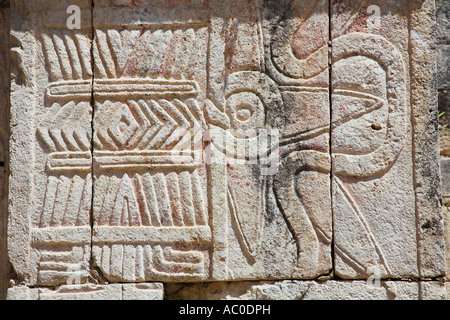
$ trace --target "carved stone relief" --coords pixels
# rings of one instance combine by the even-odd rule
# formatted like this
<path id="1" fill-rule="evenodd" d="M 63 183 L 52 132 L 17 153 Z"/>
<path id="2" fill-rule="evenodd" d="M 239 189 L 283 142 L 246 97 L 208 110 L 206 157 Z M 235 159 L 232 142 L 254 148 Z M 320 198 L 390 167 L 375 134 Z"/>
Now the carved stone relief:
<path id="1" fill-rule="evenodd" d="M 20 281 L 31 286 L 55 286 L 87 282 L 82 292 L 130 290 L 130 297 L 161 288 L 130 286 L 122 283 L 308 279 L 337 276 L 344 279 L 440 277 L 445 270 L 441 213 L 435 197 L 424 198 L 424 190 L 436 190 L 433 170 L 428 181 L 419 170 L 428 162 L 416 154 L 420 148 L 416 129 L 429 124 L 411 120 L 429 107 L 414 103 L 420 88 L 412 82 L 419 45 L 413 41 L 410 26 L 419 10 L 417 3 L 374 1 L 386 13 L 375 17 L 368 11 L 368 1 L 232 0 L 177 0 L 127 0 L 63 1 L 55 5 L 49 0 L 30 2 L 15 1 L 12 10 L 12 117 L 9 243 L 10 258 Z M 53 298 L 72 292 L 65 285 L 56 291 L 14 291 L 16 295 Z M 80 6 L 81 29 L 67 29 L 67 5 Z M 121 283 L 98 288 L 90 287 L 91 282 Z M 433 247 L 432 257 L 423 249 Z"/>

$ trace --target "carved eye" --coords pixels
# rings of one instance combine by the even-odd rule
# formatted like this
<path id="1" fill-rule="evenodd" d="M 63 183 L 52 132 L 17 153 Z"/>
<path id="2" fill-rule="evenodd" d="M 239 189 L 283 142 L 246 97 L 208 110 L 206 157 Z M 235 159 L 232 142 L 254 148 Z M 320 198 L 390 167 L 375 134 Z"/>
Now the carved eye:
<path id="1" fill-rule="evenodd" d="M 257 95 L 251 92 L 239 92 L 230 95 L 227 99 L 227 113 L 231 122 L 231 127 L 235 129 L 252 129 L 263 128 L 265 124 L 265 109 L 263 103 Z"/>
<path id="2" fill-rule="evenodd" d="M 247 104 L 242 104 L 236 107 L 236 119 L 243 122 L 248 121 L 251 117 L 253 113 L 253 107 Z"/>

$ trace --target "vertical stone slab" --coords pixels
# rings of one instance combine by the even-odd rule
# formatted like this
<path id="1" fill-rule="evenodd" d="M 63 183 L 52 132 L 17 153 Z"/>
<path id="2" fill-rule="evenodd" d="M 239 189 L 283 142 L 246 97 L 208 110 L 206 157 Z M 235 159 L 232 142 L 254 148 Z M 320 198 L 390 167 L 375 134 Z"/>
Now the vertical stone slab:
<path id="1" fill-rule="evenodd" d="M 10 72 L 10 56 L 9 52 L 10 46 L 9 42 L 10 24 L 10 12 L 9 5 L 4 7 L 0 6 L 0 38 L 4 39 L 0 44 L 0 299 L 5 299 L 11 273 L 7 250 L 7 233 L 8 211 L 7 201 L 8 197 L 8 166 L 9 132 L 9 120 Z"/>
<path id="2" fill-rule="evenodd" d="M 203 110 L 207 89 L 208 20 L 209 8 L 200 1 L 143 1 L 136 4 L 131 1 L 102 0 L 94 3 L 94 60 L 95 64 L 94 91 L 94 158 L 95 164 L 93 257 L 95 263 L 109 281 L 139 282 L 152 280 L 173 281 L 197 281 L 209 279 L 211 266 L 211 229 L 208 211 L 208 193 L 206 166 L 202 158 L 202 132 L 205 127 Z"/>
<path id="3" fill-rule="evenodd" d="M 437 150 L 437 128 L 432 120 L 437 111 L 437 105 L 431 97 L 435 74 L 432 41 L 432 28 L 431 1 L 399 1 L 395 2 L 374 1 L 369 4 L 364 1 L 334 1 L 332 9 L 332 121 L 333 209 L 335 233 L 335 270 L 337 275 L 344 278 L 361 278 L 372 276 L 396 278 L 405 277 L 442 276 L 444 259 L 442 224 L 442 216 L 439 205 L 439 180 Z"/>
<path id="4" fill-rule="evenodd" d="M 446 269 L 445 258 L 445 238 L 441 199 L 441 186 L 439 154 L 439 141 L 436 75 L 435 14 L 435 1 L 428 0 L 426 1 L 410 1 L 409 5 L 411 14 L 410 21 L 411 83 L 411 103 L 413 114 L 414 136 L 414 149 L 417 221 L 418 229 L 418 248 L 420 276 L 425 277 L 435 277 L 444 274 Z"/>
<path id="5" fill-rule="evenodd" d="M 364 1 L 334 1 L 332 9 L 332 122 L 333 208 L 335 239 L 335 259 L 336 275 L 345 278 L 359 278 L 374 275 L 381 277 L 418 276 L 416 247 L 416 221 L 415 208 L 410 113 L 407 106 L 409 101 L 408 86 L 408 7 L 406 2 L 387 4 L 383 1 L 373 2 L 371 7 Z"/>
<path id="6" fill-rule="evenodd" d="M 273 175 L 268 177 L 266 205 L 267 209 L 267 221 L 264 232 L 271 235 L 274 239 L 273 243 L 282 243 L 286 239 L 290 239 L 289 249 L 280 251 L 283 255 L 280 261 L 293 259 L 294 269 L 291 276 L 302 278 L 313 278 L 330 272 L 332 268 L 331 252 L 332 232 L 330 181 L 330 134 L 328 43 L 329 37 L 329 2 L 320 0 L 312 2 L 298 1 L 265 1 L 263 14 L 264 24 L 264 71 L 273 79 L 279 91 L 270 94 L 276 98 L 278 93 L 282 101 L 277 105 L 276 101 L 271 102 L 268 111 L 269 127 L 279 130 L 279 163 Z M 276 219 L 281 216 L 289 229 L 281 229 Z M 280 269 L 286 271 L 290 268 L 280 264 Z"/>
<path id="7" fill-rule="evenodd" d="M 83 282 L 87 276 L 89 267 L 91 230 L 90 225 L 91 193 L 91 80 L 91 2 L 86 0 L 53 2 L 44 0 L 31 2 L 11 1 L 11 39 L 13 66 L 11 89 L 11 146 L 9 205 L 8 245 L 10 259 L 19 280 L 28 285 L 54 285 L 77 281 Z M 69 5 L 76 5 L 79 10 L 80 29 L 69 29 L 67 21 L 73 12 L 68 10 Z"/>
<path id="8" fill-rule="evenodd" d="M 437 65 L 437 72 L 438 76 L 437 83 L 438 95 L 440 139 L 441 173 L 442 185 L 443 210 L 446 238 L 446 246 L 447 266 L 446 279 L 448 280 L 450 276 L 448 268 L 450 264 L 449 235 L 450 227 L 449 222 L 450 178 L 450 159 L 446 158 L 450 155 L 449 144 L 450 131 L 448 129 L 450 122 L 449 118 L 450 112 L 450 56 L 450 2 L 443 0 L 436 0 L 436 23 Z"/>
<path id="9" fill-rule="evenodd" d="M 226 155 L 214 148 L 213 140 L 214 142 L 213 132 L 208 130 L 214 126 L 223 127 L 223 123 L 227 124 L 227 118 L 223 116 L 225 109 L 225 84 L 223 80 L 226 76 L 225 62 L 225 32 L 226 24 L 225 15 L 227 8 L 226 4 L 218 0 L 211 0 L 209 4 L 211 21 L 210 25 L 209 46 L 209 51 L 213 53 L 208 58 L 208 86 L 207 99 L 205 103 L 205 108 L 207 124 L 207 131 L 205 135 L 206 155 L 210 191 L 209 198 L 210 208 L 209 212 L 212 230 L 212 242 L 213 246 L 212 257 L 212 263 L 213 267 L 211 276 L 215 279 L 222 280 L 228 279 L 229 275 L 228 260 L 228 252 L 229 248 L 228 235 L 228 224 L 229 216 L 228 207 L 226 165 Z M 218 137 L 220 141 L 224 141 L 225 137 Z"/>

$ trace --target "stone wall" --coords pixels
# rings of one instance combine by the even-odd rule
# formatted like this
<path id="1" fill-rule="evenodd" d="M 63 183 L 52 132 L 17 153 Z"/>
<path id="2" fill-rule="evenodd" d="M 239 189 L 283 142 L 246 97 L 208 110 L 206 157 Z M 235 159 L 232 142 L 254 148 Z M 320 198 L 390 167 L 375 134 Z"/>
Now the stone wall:
<path id="1" fill-rule="evenodd" d="M 435 2 L 431 0 L 367 1 L 209 0 L 38 0 L 31 2 L 16 0 L 4 12 L 5 29 L 11 20 L 11 93 L 5 92 L 5 112 L 10 99 L 10 132 L 8 252 L 15 274 L 8 299 L 445 299 L 445 241 L 440 177 L 436 53 L 446 51 L 435 44 Z"/>

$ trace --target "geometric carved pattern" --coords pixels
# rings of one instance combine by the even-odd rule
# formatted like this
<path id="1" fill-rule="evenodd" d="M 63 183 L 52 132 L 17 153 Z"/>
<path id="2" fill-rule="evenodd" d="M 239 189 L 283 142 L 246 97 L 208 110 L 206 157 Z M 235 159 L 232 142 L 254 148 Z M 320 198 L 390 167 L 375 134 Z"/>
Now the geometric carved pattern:
<path id="1" fill-rule="evenodd" d="M 89 259 L 89 253 L 86 249 L 87 246 L 79 245 L 81 241 L 78 244 L 51 246 L 46 246 L 34 245 L 39 251 L 40 255 L 38 267 L 38 281 L 41 283 L 51 284 L 66 283 L 69 278 L 84 280 L 88 275 L 86 263 Z"/>
<path id="2" fill-rule="evenodd" d="M 186 250 L 184 245 L 182 250 L 178 250 L 172 246 L 157 245 L 153 246 L 149 244 L 143 245 L 108 244 L 94 247 L 94 255 L 98 257 L 96 262 L 101 269 L 111 281 L 125 281 L 129 282 L 138 281 L 147 281 L 153 279 L 159 279 L 163 281 L 169 281 L 175 277 L 179 280 L 187 281 L 193 279 L 206 279 L 208 275 L 206 260 L 206 252 L 198 251 L 197 246 L 195 250 Z"/>
<path id="3" fill-rule="evenodd" d="M 96 216 L 96 225 L 101 226 L 105 225 L 116 226 L 153 226 L 158 227 L 207 225 L 205 200 L 203 198 L 200 183 L 197 172 L 182 171 L 166 173 L 161 172 L 137 174 L 131 177 L 126 173 L 119 177 L 99 176 L 97 183 L 98 203 L 102 206 L 94 208 Z"/>
<path id="4" fill-rule="evenodd" d="M 90 217 L 90 201 L 91 183 L 89 174 L 83 178 L 75 174 L 72 178 L 62 175 L 59 177 L 49 176 L 47 183 L 47 188 L 45 192 L 45 199 L 39 223 L 40 228 L 68 226 L 85 226 L 89 225 Z"/>
<path id="5" fill-rule="evenodd" d="M 94 84 L 95 111 L 94 126 L 94 148 L 93 152 L 95 180 L 93 214 L 94 221 L 93 240 L 93 255 L 95 263 L 110 281 L 189 280 L 208 279 L 210 245 L 212 240 L 211 230 L 208 224 L 207 197 L 205 193 L 205 169 L 201 162 L 202 130 L 204 124 L 201 98 L 205 84 L 196 80 L 204 71 L 199 63 L 206 57 L 205 22 L 197 25 L 183 22 L 171 29 L 162 24 L 125 28 L 121 30 L 100 27 L 95 30 L 94 54 L 96 73 Z M 199 49 L 192 52 L 193 45 Z M 193 9 L 195 19 L 204 19 L 196 16 Z"/>
<path id="6" fill-rule="evenodd" d="M 190 149 L 191 140 L 189 135 L 192 129 L 197 131 L 201 128 L 200 124 L 201 116 L 196 100 L 190 99 L 185 102 L 177 99 L 171 101 L 164 99 L 157 99 L 145 100 L 141 99 L 137 101 L 129 100 L 125 103 L 119 102 L 113 103 L 108 101 L 98 108 L 97 118 L 100 127 L 97 131 L 95 142 L 100 150 L 166 150 L 175 149 L 177 150 Z"/>

